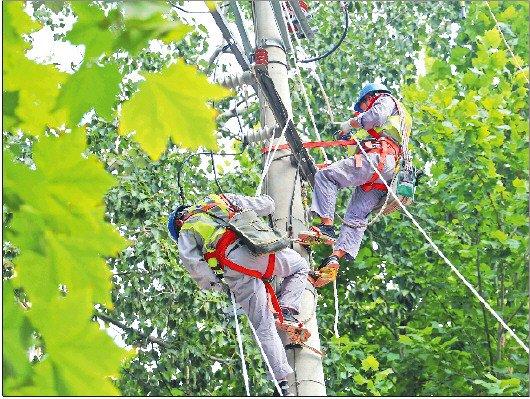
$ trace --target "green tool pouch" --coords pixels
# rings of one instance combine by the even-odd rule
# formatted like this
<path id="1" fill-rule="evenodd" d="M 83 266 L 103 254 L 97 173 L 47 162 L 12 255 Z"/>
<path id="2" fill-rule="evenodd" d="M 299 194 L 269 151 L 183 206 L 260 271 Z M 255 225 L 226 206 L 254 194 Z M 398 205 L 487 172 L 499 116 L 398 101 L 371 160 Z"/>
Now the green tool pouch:
<path id="1" fill-rule="evenodd" d="M 399 170 L 397 178 L 397 188 L 396 193 L 401 196 L 409 198 L 413 201 L 415 192 L 416 182 L 416 174 L 414 168 L 407 170 Z"/>
<path id="2" fill-rule="evenodd" d="M 266 254 L 278 251 L 288 247 L 290 242 L 286 236 L 282 236 L 278 231 L 272 228 L 267 224 L 252 210 L 244 210 L 237 213 L 227 222 L 221 218 L 209 212 L 201 211 L 214 218 L 223 226 L 235 232 L 241 243 L 247 247 L 250 251 L 256 255 Z"/>
<path id="3" fill-rule="evenodd" d="M 285 248 L 289 246 L 289 240 L 286 236 L 282 236 L 279 232 L 272 228 L 267 224 L 252 210 L 245 210 L 235 214 L 228 222 L 230 229 L 234 231 L 243 244 L 252 252 L 257 255 L 275 252 Z"/>

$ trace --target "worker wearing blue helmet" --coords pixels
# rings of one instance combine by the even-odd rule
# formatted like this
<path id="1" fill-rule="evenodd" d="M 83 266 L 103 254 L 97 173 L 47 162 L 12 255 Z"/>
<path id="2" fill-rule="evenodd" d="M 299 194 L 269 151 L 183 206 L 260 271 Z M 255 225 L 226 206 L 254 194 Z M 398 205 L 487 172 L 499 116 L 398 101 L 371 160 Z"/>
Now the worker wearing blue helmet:
<path id="1" fill-rule="evenodd" d="M 271 367 L 270 380 L 274 376 L 278 383 L 282 395 L 287 396 L 290 392 L 286 377 L 294 371 L 289 364 L 283 342 L 277 330 L 286 332 L 289 340 L 294 343 L 304 343 L 311 335 L 298 316 L 303 292 L 306 288 L 309 266 L 306 260 L 289 246 L 289 241 L 280 237 L 277 241 L 280 245 L 258 253 L 250 245 L 249 241 L 242 240 L 231 227 L 230 223 L 243 220 L 244 215 L 253 214 L 257 217 L 248 224 L 256 227 L 250 240 L 255 244 L 259 242 L 267 246 L 273 243 L 268 234 L 262 239 L 256 236 L 266 233 L 268 225 L 259 223 L 259 218 L 274 214 L 275 206 L 274 200 L 266 195 L 252 197 L 236 194 L 227 193 L 220 195 L 210 194 L 202 201 L 194 206 L 178 206 L 168 217 L 168 231 L 177 244 L 181 263 L 201 289 L 232 293 L 234 299 L 248 316 Z M 275 276 L 282 278 L 277 291 L 271 286 L 270 281 Z"/>
<path id="2" fill-rule="evenodd" d="M 306 231 L 302 231 L 299 237 L 302 243 L 309 242 L 316 237 L 334 245 L 332 255 L 324 259 L 318 271 L 312 273 L 313 285 L 320 287 L 336 279 L 339 268 L 339 259 L 346 257 L 352 260 L 356 257 L 367 226 L 368 215 L 386 195 L 387 187 L 381 180 L 371 164 L 375 165 L 388 185 L 392 181 L 401 152 L 400 140 L 405 128 L 410 131 L 411 121 L 410 117 L 400 102 L 392 96 L 390 91 L 383 83 L 369 83 L 362 88 L 354 106 L 354 117 L 340 123 L 339 139 L 351 139 L 351 129 L 364 130 L 370 139 L 363 140 L 362 145 L 371 162 L 368 161 L 360 150 L 353 156 L 334 163 L 316 173 L 311 208 L 312 213 L 320 218 L 320 223 Z M 338 190 L 345 187 L 354 187 L 353 193 L 345 214 L 340 233 L 336 234 L 333 224 Z"/>

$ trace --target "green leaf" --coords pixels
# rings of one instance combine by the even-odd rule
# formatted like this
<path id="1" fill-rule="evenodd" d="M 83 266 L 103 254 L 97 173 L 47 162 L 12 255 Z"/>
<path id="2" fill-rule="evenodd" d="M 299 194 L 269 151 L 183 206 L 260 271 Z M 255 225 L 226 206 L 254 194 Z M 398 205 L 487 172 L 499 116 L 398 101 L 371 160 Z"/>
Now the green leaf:
<path id="1" fill-rule="evenodd" d="M 399 335 L 398 342 L 399 342 L 406 345 L 411 345 L 413 342 L 411 338 L 405 335 Z"/>
<path id="2" fill-rule="evenodd" d="M 394 372 L 391 367 L 386 369 L 381 371 L 377 373 L 375 377 L 377 382 L 378 381 L 383 380 L 387 378 L 388 376 L 389 375 L 394 373 Z"/>
<path id="3" fill-rule="evenodd" d="M 74 24 L 72 30 L 66 34 L 65 38 L 73 44 L 85 46 L 85 59 L 89 59 L 100 56 L 103 53 L 110 53 L 113 48 L 115 36 L 115 30 L 110 28 L 114 18 L 118 18 L 119 12 L 116 10 L 111 11 L 106 18 L 104 13 L 99 7 L 83 1 L 76 1 L 71 3 L 72 9 L 77 16 L 77 20 Z"/>
<path id="4" fill-rule="evenodd" d="M 2 289 L 3 293 L 3 333 L 2 337 L 3 351 L 3 379 L 5 383 L 8 379 L 12 380 L 10 385 L 17 385 L 21 383 L 30 376 L 32 371 L 29 361 L 29 350 L 31 334 L 33 330 L 25 312 L 15 299 L 12 282 L 9 280 L 4 280 Z M 7 389 L 3 392 L 9 392 L 11 389 Z"/>
<path id="5" fill-rule="evenodd" d="M 508 379 L 504 379 L 499 382 L 501 388 L 505 389 L 508 388 L 517 388 L 519 387 L 521 382 L 520 379 L 516 378 L 510 378 Z"/>
<path id="6" fill-rule="evenodd" d="M 518 178 L 515 178 L 512 183 L 515 188 L 519 188 L 526 189 L 526 181 L 523 180 Z"/>
<path id="7" fill-rule="evenodd" d="M 502 41 L 501 35 L 498 29 L 497 28 L 493 28 L 492 30 L 486 31 L 483 37 L 483 41 L 484 45 L 488 48 L 498 48 Z"/>
<path id="8" fill-rule="evenodd" d="M 190 27 L 179 22 L 169 20 L 163 17 L 161 13 L 169 11 L 168 5 L 160 2 L 156 3 L 149 1 L 138 1 L 134 2 L 127 2 L 123 4 L 125 20 L 124 28 L 116 40 L 115 49 L 121 48 L 133 54 L 137 53 L 145 47 L 150 40 L 155 39 L 163 40 L 164 42 L 179 41 L 188 33 L 192 30 Z"/>
<path id="9" fill-rule="evenodd" d="M 39 65 L 25 58 L 25 51 L 28 46 L 20 35 L 34 28 L 35 24 L 22 10 L 23 3 L 18 1 L 2 3 L 4 13 L 4 34 L 7 38 L 4 43 L 3 73 L 4 83 L 3 91 L 12 92 L 8 107 L 12 108 L 16 106 L 14 111 L 8 108 L 8 128 L 21 127 L 26 133 L 38 135 L 43 132 L 45 126 L 58 127 L 64 123 L 64 116 L 59 114 L 52 115 L 52 108 L 58 93 L 59 85 L 64 81 L 66 74 L 60 72 L 52 66 Z"/>
<path id="10" fill-rule="evenodd" d="M 362 385 L 366 383 L 368 380 L 366 378 L 359 374 L 356 374 L 353 378 L 354 382 L 358 385 Z"/>
<path id="11" fill-rule="evenodd" d="M 117 348 L 111 337 L 100 331 L 97 323 L 89 322 L 93 307 L 90 296 L 90 290 L 69 292 L 65 298 L 57 298 L 47 304 L 42 303 L 34 305 L 32 311 L 36 313 L 31 317 L 36 326 L 45 338 L 47 351 L 56 373 L 55 380 L 64 389 L 58 389 L 58 394 L 75 396 L 88 395 L 117 395 L 118 391 L 109 377 L 117 377 L 120 365 L 125 359 L 127 354 L 124 350 Z M 93 383 L 98 380 L 98 384 Z"/>
<path id="12" fill-rule="evenodd" d="M 85 64 L 75 73 L 68 78 L 64 84 L 57 100 L 57 109 L 66 109 L 69 116 L 69 122 L 71 126 L 76 126 L 84 114 L 93 107 L 100 117 L 110 119 L 112 115 L 112 108 L 117 100 L 117 96 L 119 92 L 119 87 L 122 77 L 116 64 L 108 64 L 102 67 Z"/>
<path id="13" fill-rule="evenodd" d="M 29 43 L 24 41 L 21 35 L 24 34 L 28 34 L 40 27 L 40 24 L 30 18 L 28 14 L 24 10 L 24 3 L 21 1 L 9 1 L 5 2 L 2 2 L 3 20 L 3 51 L 4 57 L 8 52 L 17 51 L 18 48 L 24 50 L 30 47 Z"/>
<path id="14" fill-rule="evenodd" d="M 376 358 L 372 355 L 369 355 L 368 357 L 362 360 L 362 369 L 366 371 L 370 369 L 377 371 L 379 368 L 379 363 Z"/>
<path id="15" fill-rule="evenodd" d="M 116 254 L 127 243 L 112 226 L 104 222 L 103 195 L 114 182 L 94 156 L 82 156 L 86 149 L 85 138 L 80 129 L 60 137 L 42 137 L 33 147 L 34 170 L 13 161 L 9 152 L 4 153 L 4 181 L 6 193 L 18 199 L 7 234 L 21 252 L 14 260 L 16 275 L 14 282 L 22 285 L 31 302 L 31 311 L 26 315 L 42 336 L 45 343 L 46 357 L 35 369 L 34 384 L 17 387 L 14 391 L 21 395 L 117 395 L 118 391 L 109 376 L 117 377 L 125 352 L 117 348 L 114 342 L 91 321 L 94 302 L 100 302 L 112 308 L 110 274 L 103 257 Z M 60 292 L 59 285 L 66 285 L 66 295 Z"/>
<path id="16" fill-rule="evenodd" d="M 494 230 L 496 231 L 490 232 L 490 236 L 497 239 L 503 243 L 504 243 L 507 241 L 508 237 L 503 231 L 499 230 Z"/>
<path id="17" fill-rule="evenodd" d="M 12 92 L 8 91 L 2 91 L 2 105 L 3 117 L 4 129 L 8 131 L 12 129 L 22 121 L 17 117 L 15 112 L 18 105 L 19 97 L 19 92 L 17 91 Z"/>
<path id="18" fill-rule="evenodd" d="M 126 2 L 121 6 L 121 11 L 117 9 L 111 10 L 106 17 L 100 7 L 92 6 L 85 2 L 75 2 L 71 5 L 78 18 L 71 31 L 66 35 L 66 39 L 74 44 L 86 46 L 85 57 L 89 59 L 105 54 L 109 54 L 117 50 L 125 50 L 135 55 L 147 45 L 150 40 L 159 39 L 167 42 L 180 40 L 192 29 L 179 22 L 168 20 L 162 16 L 162 12 L 169 11 L 169 5 L 160 2 L 142 1 Z"/>
<path id="19" fill-rule="evenodd" d="M 191 66 L 186 65 L 180 60 L 175 64 L 161 72 L 148 74 L 145 81 L 139 85 L 139 91 L 134 94 L 131 99 L 123 104 L 122 113 L 120 120 L 119 132 L 123 135 L 136 130 L 135 140 L 138 141 L 151 158 L 157 159 L 165 149 L 169 136 L 176 143 L 191 149 L 196 149 L 200 146 L 215 150 L 217 146 L 214 134 L 216 111 L 206 105 L 206 100 L 219 100 L 229 95 L 230 91 L 218 85 L 211 84 Z"/>

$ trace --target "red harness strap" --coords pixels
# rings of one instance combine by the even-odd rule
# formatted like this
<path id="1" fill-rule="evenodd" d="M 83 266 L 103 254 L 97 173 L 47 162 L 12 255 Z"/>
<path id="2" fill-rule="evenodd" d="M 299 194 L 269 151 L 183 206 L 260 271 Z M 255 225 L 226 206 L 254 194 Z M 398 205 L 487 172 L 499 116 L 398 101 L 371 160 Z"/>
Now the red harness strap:
<path id="1" fill-rule="evenodd" d="M 272 306 L 277 313 L 280 323 L 283 323 L 284 318 L 276 295 L 270 281 L 275 269 L 275 254 L 273 253 L 269 254 L 268 263 L 265 273 L 261 274 L 259 271 L 247 268 L 236 263 L 230 260 L 226 257 L 226 251 L 229 246 L 237 240 L 237 234 L 231 230 L 226 230 L 219 240 L 214 251 L 204 254 L 204 258 L 207 260 L 215 258 L 222 267 L 227 267 L 240 273 L 262 280 L 265 286 L 266 291 L 270 298 Z"/>

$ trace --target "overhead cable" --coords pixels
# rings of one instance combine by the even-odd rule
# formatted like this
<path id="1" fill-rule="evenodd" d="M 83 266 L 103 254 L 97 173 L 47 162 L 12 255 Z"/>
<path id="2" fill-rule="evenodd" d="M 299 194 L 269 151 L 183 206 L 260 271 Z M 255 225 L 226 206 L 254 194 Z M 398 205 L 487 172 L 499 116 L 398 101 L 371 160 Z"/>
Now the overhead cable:
<path id="1" fill-rule="evenodd" d="M 423 228 L 419 224 L 414 217 L 403 204 L 397 195 L 388 184 L 377 167 L 361 145 L 359 148 L 387 189 L 389 194 L 396 200 L 403 211 L 416 227 L 422 234 L 426 240 L 435 251 L 444 261 L 458 277 L 483 305 L 497 320 L 515 341 L 528 353 L 530 353 L 528 347 L 503 320 L 498 314 L 467 280 L 439 248 Z"/>
<path id="2" fill-rule="evenodd" d="M 349 26 L 349 18 L 347 6 L 346 4 L 343 4 L 344 22 L 344 29 L 342 34 L 338 42 L 330 49 L 323 54 L 315 57 L 302 60 L 299 60 L 300 63 L 308 63 L 321 60 L 327 57 L 337 50 L 340 46 L 346 37 Z"/>

